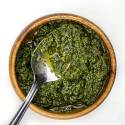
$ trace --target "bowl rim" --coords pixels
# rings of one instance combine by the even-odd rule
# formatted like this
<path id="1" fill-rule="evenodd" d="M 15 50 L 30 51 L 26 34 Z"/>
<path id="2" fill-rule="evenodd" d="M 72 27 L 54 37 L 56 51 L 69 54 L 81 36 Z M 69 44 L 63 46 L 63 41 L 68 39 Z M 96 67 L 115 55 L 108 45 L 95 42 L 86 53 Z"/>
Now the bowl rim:
<path id="1" fill-rule="evenodd" d="M 19 49 L 22 42 L 29 32 L 31 32 L 33 29 L 42 24 L 44 24 L 50 21 L 55 20 L 63 19 L 66 20 L 71 20 L 80 23 L 89 27 L 95 31 L 100 37 L 106 46 L 109 51 L 109 53 L 111 60 L 111 71 L 109 79 L 106 88 L 105 86 L 105 90 L 98 100 L 93 104 L 87 108 L 79 111 L 78 112 L 64 113 L 56 113 L 50 112 L 38 107 L 35 105 L 31 103 L 30 106 L 31 109 L 41 115 L 56 119 L 70 119 L 79 117 L 84 115 L 92 111 L 100 105 L 106 98 L 110 92 L 114 83 L 115 78 L 116 74 L 116 58 L 113 47 L 112 46 L 110 41 L 103 31 L 95 24 L 87 19 L 83 17 L 77 15 L 66 13 L 58 13 L 54 14 L 50 14 L 46 16 L 41 17 L 37 19 L 28 25 L 19 35 L 15 41 L 10 53 L 9 62 L 9 73 L 12 85 L 16 93 L 20 98 L 22 100 L 26 99 L 22 91 L 19 86 L 16 78 L 15 67 L 16 58 L 18 50 Z"/>

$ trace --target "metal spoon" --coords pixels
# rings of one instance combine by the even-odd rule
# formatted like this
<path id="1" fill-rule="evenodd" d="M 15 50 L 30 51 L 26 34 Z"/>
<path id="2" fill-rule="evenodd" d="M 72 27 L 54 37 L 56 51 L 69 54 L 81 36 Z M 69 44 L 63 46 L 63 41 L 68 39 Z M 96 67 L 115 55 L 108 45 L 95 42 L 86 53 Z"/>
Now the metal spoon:
<path id="1" fill-rule="evenodd" d="M 34 74 L 34 78 L 32 86 L 27 96 L 22 105 L 12 120 L 9 125 L 18 125 L 25 113 L 34 97 L 39 88 L 42 84 L 48 84 L 49 82 L 58 80 L 60 77 L 54 73 L 52 68 L 48 63 L 47 65 L 45 54 L 41 49 L 41 42 L 36 48 L 33 54 L 32 55 L 31 62 L 31 66 Z"/>

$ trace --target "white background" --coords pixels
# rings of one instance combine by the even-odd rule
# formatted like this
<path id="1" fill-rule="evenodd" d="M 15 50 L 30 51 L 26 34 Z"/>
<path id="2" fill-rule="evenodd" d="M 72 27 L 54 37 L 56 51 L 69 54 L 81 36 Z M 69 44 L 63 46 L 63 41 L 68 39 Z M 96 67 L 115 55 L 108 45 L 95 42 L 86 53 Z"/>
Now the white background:
<path id="1" fill-rule="evenodd" d="M 9 78 L 8 66 L 10 50 L 16 38 L 22 29 L 32 21 L 37 18 L 38 18 L 47 14 L 61 12 L 72 13 L 80 15 L 85 17 L 89 19 L 95 23 L 102 28 L 109 38 L 110 39 L 115 51 L 117 59 L 117 74 L 116 78 L 115 83 L 110 94 L 103 104 L 95 110 L 87 115 L 76 119 L 70 120 L 55 120 L 51 119 L 41 116 L 34 112 L 29 109 L 25 115 L 25 116 L 19 125 L 104 125 L 108 124 L 113 125 L 125 125 L 125 1 L 123 0 L 0 0 L 0 125 L 7 125 L 21 104 L 21 102 L 17 95 L 16 95 Z"/>

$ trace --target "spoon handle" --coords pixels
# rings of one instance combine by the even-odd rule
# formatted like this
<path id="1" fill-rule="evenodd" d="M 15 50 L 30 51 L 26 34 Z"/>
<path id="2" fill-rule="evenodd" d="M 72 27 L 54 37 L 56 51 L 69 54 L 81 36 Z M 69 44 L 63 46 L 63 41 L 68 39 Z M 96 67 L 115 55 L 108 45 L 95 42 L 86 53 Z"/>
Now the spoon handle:
<path id="1" fill-rule="evenodd" d="M 24 115 L 30 104 L 35 95 L 38 90 L 38 88 L 39 88 L 37 83 L 35 82 L 37 81 L 35 81 L 32 86 L 26 98 L 18 111 L 12 120 L 9 125 L 18 125 Z"/>

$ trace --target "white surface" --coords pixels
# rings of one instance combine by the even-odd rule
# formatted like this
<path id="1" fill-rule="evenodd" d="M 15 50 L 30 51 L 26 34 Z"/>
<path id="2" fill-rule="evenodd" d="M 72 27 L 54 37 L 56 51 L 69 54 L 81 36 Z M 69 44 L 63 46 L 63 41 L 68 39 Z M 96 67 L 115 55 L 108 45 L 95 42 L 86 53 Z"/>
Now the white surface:
<path id="1" fill-rule="evenodd" d="M 117 76 L 112 90 L 110 94 L 103 104 L 98 108 L 92 112 L 85 116 L 76 119 L 70 120 L 55 120 L 44 117 L 37 114 L 30 110 L 28 110 L 25 116 L 20 125 L 103 125 L 107 124 L 114 125 L 125 125 L 125 1 L 123 0 L 44 0 L 0 0 L 0 99 L 3 103 L 0 103 L 0 125 L 7 125 L 21 104 L 20 100 L 14 91 L 9 78 L 8 67 L 8 62 L 10 51 L 15 39 L 23 28 L 32 21 L 37 18 L 43 16 L 47 14 L 58 12 L 64 12 L 77 14 L 85 17 L 89 19 L 95 23 L 102 28 L 109 38 L 110 39 L 115 51 L 117 59 Z"/>

